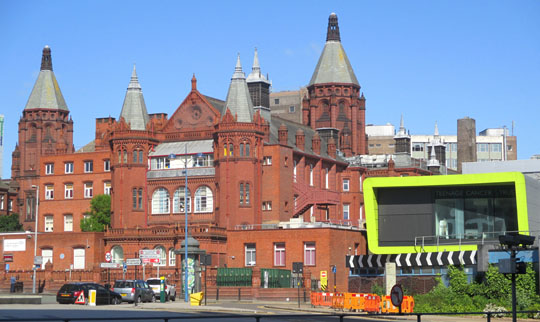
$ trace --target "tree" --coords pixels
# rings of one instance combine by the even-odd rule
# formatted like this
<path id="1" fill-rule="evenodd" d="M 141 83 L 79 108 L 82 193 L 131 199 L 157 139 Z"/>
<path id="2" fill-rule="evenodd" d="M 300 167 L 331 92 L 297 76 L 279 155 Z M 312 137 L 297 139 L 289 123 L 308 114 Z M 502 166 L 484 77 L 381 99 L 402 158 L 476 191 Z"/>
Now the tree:
<path id="1" fill-rule="evenodd" d="M 0 232 L 7 232 L 20 231 L 22 230 L 22 226 L 19 221 L 19 214 L 15 213 L 12 213 L 14 214 L 4 216 L 0 216 Z"/>
<path id="2" fill-rule="evenodd" d="M 90 206 L 90 210 L 84 214 L 88 217 L 81 220 L 80 227 L 83 232 L 103 232 L 105 228 L 110 227 L 111 207 L 111 199 L 109 195 L 96 195 L 91 201 Z"/>

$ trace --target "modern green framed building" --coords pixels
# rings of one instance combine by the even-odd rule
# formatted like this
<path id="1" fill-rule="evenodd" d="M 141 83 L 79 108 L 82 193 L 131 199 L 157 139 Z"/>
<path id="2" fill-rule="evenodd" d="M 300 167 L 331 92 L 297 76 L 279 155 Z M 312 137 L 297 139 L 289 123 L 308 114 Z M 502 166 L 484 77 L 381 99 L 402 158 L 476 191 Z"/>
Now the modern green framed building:
<path id="1" fill-rule="evenodd" d="M 479 245 L 487 243 L 498 243 L 498 236 L 507 232 L 518 231 L 523 234 L 539 235 L 540 231 L 540 184 L 538 180 L 529 177 L 519 172 L 458 175 L 405 177 L 385 177 L 369 178 L 364 181 L 364 206 L 366 217 L 367 236 L 369 250 L 374 254 L 394 254 L 432 252 L 476 251 Z"/>

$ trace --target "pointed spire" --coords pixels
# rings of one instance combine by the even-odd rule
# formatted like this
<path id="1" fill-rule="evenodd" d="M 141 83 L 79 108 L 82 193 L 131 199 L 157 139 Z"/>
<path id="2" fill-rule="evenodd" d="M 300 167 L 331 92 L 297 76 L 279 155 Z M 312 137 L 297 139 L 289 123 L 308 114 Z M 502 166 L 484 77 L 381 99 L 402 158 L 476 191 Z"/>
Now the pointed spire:
<path id="1" fill-rule="evenodd" d="M 49 46 L 47 45 L 46 45 L 43 50 L 42 57 L 41 69 L 39 70 L 48 70 L 52 71 L 53 70 L 52 67 L 51 50 Z"/>
<path id="2" fill-rule="evenodd" d="M 329 17 L 327 35 L 327 41 L 340 41 L 340 35 L 337 16 L 335 13 L 331 13 Z"/>
<path id="3" fill-rule="evenodd" d="M 52 61 L 51 50 L 49 46 L 45 46 L 42 52 L 42 58 L 40 72 L 24 110 L 43 108 L 41 109 L 51 109 L 68 111 L 68 109 L 53 71 L 52 68 Z"/>
<path id="4" fill-rule="evenodd" d="M 439 136 L 438 124 L 436 120 L 435 123 L 434 136 Z"/>
<path id="5" fill-rule="evenodd" d="M 253 118 L 253 106 L 244 73 L 243 73 L 240 60 L 240 56 L 238 53 L 234 75 L 232 76 L 226 100 L 226 109 L 229 109 L 232 115 L 236 117 L 238 122 L 252 122 Z"/>
<path id="6" fill-rule="evenodd" d="M 194 73 L 193 72 L 193 76 L 191 81 L 192 87 L 192 91 L 196 91 L 197 89 L 197 80 Z"/>
<path id="7" fill-rule="evenodd" d="M 400 127 L 396 136 L 394 137 L 397 138 L 401 138 L 408 137 L 408 135 L 406 129 L 404 125 L 404 121 L 403 114 L 401 114 L 400 125 Z"/>
<path id="8" fill-rule="evenodd" d="M 248 76 L 246 80 L 249 83 L 259 82 L 263 82 L 268 84 L 270 83 L 264 75 L 262 74 L 259 62 L 257 48 L 255 48 L 253 64 L 251 73 Z"/>
<path id="9" fill-rule="evenodd" d="M 130 124 L 131 130 L 145 130 L 149 119 L 141 87 L 139 83 L 135 64 L 134 64 L 129 85 L 128 86 L 125 97 L 120 116 L 123 117 L 126 123 Z"/>
<path id="10" fill-rule="evenodd" d="M 430 159 L 429 159 L 427 164 L 428 168 L 431 167 L 439 167 L 440 165 L 440 164 L 436 157 L 435 146 L 432 141 L 431 148 Z"/>

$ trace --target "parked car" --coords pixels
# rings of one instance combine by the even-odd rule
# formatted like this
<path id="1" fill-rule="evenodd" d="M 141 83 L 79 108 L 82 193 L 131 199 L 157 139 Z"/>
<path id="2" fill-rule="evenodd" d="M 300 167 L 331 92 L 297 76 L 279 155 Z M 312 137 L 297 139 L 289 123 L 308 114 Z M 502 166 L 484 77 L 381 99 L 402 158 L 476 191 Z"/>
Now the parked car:
<path id="1" fill-rule="evenodd" d="M 151 287 L 143 280 L 118 280 L 114 282 L 113 291 L 120 294 L 122 298 L 122 301 L 131 303 L 137 300 L 137 302 L 155 302 L 155 296 L 153 291 Z"/>
<path id="2" fill-rule="evenodd" d="M 107 304 L 119 304 L 123 301 L 121 295 L 113 291 L 108 289 L 101 285 L 96 283 L 67 283 L 62 286 L 57 293 L 57 302 L 61 304 L 74 304 L 77 299 L 83 292 L 85 304 L 89 302 L 89 290 L 96 290 L 96 305 Z"/>
<path id="3" fill-rule="evenodd" d="M 169 280 L 166 278 L 164 279 L 165 283 L 165 301 L 169 301 L 169 299 L 173 301 L 175 301 L 176 297 L 176 290 L 175 285 L 169 283 Z M 161 279 L 159 278 L 148 278 L 147 281 L 148 285 L 153 289 L 156 299 L 160 299 L 160 287 Z"/>

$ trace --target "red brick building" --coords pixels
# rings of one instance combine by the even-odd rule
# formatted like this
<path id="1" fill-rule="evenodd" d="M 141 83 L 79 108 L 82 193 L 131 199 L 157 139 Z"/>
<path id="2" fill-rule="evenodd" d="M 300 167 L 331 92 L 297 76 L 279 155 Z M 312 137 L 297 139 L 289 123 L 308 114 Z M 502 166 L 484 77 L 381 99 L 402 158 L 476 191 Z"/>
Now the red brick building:
<path id="1" fill-rule="evenodd" d="M 192 89 L 172 113 L 148 114 L 138 77 L 134 68 L 118 120 L 110 117 L 96 119 L 95 139 L 78 152 L 73 149 L 73 124 L 52 70 L 50 48 L 44 48 L 40 74 L 19 123 L 19 142 L 13 154 L 12 180 L 18 184 L 17 203 L 21 210 L 21 221 L 26 231 L 32 232 L 37 219 L 39 237 L 37 253 L 52 264 L 52 271 L 70 269 L 99 272 L 98 263 L 103 261 L 105 252 L 111 252 L 114 263 L 136 257 L 140 249 L 161 249 L 161 270 L 179 283 L 181 270 L 179 250 L 186 230 L 212 258 L 212 267 L 292 268 L 292 262 L 303 262 L 311 279 L 318 279 L 321 271 L 329 271 L 333 264 L 338 269 L 337 288 L 344 291 L 347 282 L 345 255 L 367 253 L 363 211 L 362 179 L 369 176 L 430 174 L 414 167 L 394 169 L 391 161 L 388 168 L 372 170 L 359 166 L 351 167 L 345 158 L 366 153 L 365 120 L 365 97 L 360 95 L 360 86 L 341 44 L 336 14 L 329 17 L 327 42 L 312 78 L 303 105 L 304 125 L 270 115 L 269 104 L 270 82 L 262 76 L 256 52 L 251 74 L 246 79 L 238 57 L 225 102 L 198 92 L 196 76 L 191 79 Z M 80 231 L 80 221 L 88 210 L 91 198 L 99 194 L 111 194 L 111 228 L 103 233 L 84 233 Z M 34 249 L 29 243 L 34 234 L 30 233 L 24 251 L 14 251 L 13 269 L 29 269 L 32 257 L 24 254 Z"/>

